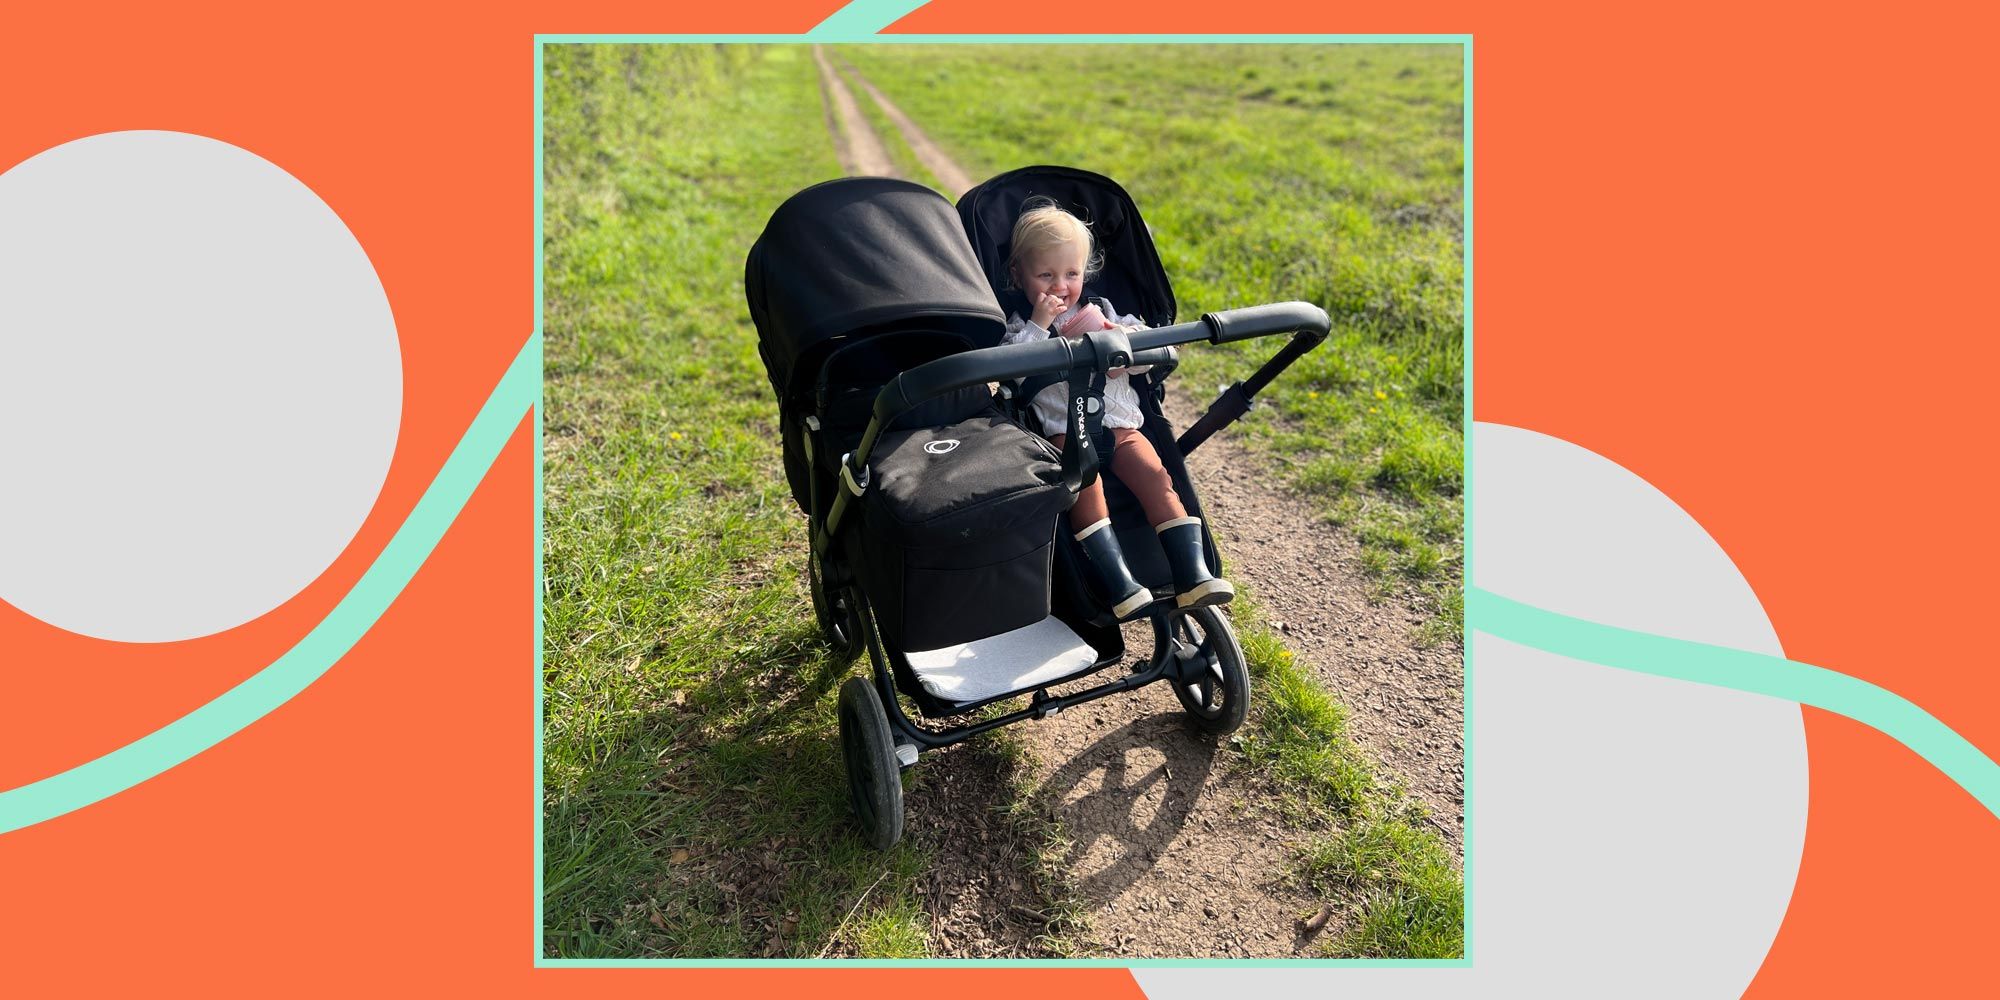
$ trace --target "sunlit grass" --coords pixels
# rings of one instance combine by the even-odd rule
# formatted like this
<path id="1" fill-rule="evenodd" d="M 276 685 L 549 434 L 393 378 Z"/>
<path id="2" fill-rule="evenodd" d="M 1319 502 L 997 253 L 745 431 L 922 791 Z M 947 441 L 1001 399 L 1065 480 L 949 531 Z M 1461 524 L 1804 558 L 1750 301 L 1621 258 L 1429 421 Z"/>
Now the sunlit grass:
<path id="1" fill-rule="evenodd" d="M 804 525 L 781 480 L 774 410 L 742 299 L 742 258 L 774 206 L 795 189 L 837 175 L 810 61 L 797 47 L 552 46 L 547 50 L 546 123 L 545 777 L 546 947 L 550 955 L 690 957 L 921 954 L 926 927 L 912 888 L 924 859 L 908 847 L 882 854 L 854 835 L 836 743 L 834 689 L 851 665 L 829 660 L 817 638 L 802 583 Z M 866 905 L 844 929 L 840 921 L 866 894 Z"/>
<path id="2" fill-rule="evenodd" d="M 1242 743 L 1247 762 L 1264 770 L 1287 799 L 1281 804 L 1285 820 L 1307 835 L 1296 861 L 1298 880 L 1322 898 L 1341 903 L 1344 930 L 1316 947 L 1322 953 L 1337 957 L 1453 958 L 1463 956 L 1463 882 L 1440 836 L 1421 825 L 1421 807 L 1376 778 L 1372 767 L 1345 732 L 1345 708 L 1298 667 L 1249 599 L 1238 599 L 1235 616 L 1252 672 L 1257 699 Z"/>

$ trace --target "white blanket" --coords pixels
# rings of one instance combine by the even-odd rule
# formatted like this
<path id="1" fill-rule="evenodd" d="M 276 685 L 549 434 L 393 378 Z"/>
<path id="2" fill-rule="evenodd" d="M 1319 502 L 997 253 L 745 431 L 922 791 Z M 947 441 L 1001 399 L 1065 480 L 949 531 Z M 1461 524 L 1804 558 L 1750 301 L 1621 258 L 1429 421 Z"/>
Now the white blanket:
<path id="1" fill-rule="evenodd" d="M 953 703 L 968 703 L 1045 686 L 1088 669 L 1097 660 L 1098 652 L 1059 620 L 1052 616 L 1032 625 L 977 641 L 932 650 L 905 653 L 907 660 L 927 692 Z"/>

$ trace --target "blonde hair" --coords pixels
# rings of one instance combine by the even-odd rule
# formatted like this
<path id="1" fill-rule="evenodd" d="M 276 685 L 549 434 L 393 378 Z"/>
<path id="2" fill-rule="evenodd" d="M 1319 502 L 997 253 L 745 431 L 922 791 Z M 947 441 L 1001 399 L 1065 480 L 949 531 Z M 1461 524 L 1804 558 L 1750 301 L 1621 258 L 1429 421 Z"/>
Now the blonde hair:
<path id="1" fill-rule="evenodd" d="M 1099 272 L 1103 259 L 1096 249 L 1088 224 L 1062 208 L 1051 197 L 1039 195 L 1027 199 L 1013 229 L 1010 254 L 1007 263 L 1009 287 L 1018 287 L 1016 272 L 1022 260 L 1051 248 L 1081 243 L 1085 249 L 1085 277 Z"/>

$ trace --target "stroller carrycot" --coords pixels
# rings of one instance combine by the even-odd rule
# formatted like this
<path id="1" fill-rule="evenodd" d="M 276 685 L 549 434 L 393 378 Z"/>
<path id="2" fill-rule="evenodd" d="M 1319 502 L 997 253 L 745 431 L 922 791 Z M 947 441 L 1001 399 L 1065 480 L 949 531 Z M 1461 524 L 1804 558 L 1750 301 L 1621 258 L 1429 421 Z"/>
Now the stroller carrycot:
<path id="1" fill-rule="evenodd" d="M 937 194 L 919 186 L 885 177 L 832 180 L 803 190 L 782 204 L 750 251 L 744 275 L 748 308 L 759 334 L 758 350 L 785 415 L 827 417 L 816 408 L 835 408 L 840 425 L 851 426 L 857 440 L 885 371 L 899 371 L 946 353 L 1000 344 L 1005 319 L 989 295 L 955 218 L 937 213 Z M 795 500 L 809 508 L 807 468 L 800 439 L 786 437 L 786 470 Z M 911 418 L 949 422 L 955 410 L 975 410 L 982 401 L 963 393 Z M 829 357 L 841 348 L 880 338 L 886 344 L 853 352 L 831 372 L 825 370 Z M 814 389 L 825 388 L 838 398 L 812 400 Z M 803 425 L 785 419 L 787 429 Z"/>

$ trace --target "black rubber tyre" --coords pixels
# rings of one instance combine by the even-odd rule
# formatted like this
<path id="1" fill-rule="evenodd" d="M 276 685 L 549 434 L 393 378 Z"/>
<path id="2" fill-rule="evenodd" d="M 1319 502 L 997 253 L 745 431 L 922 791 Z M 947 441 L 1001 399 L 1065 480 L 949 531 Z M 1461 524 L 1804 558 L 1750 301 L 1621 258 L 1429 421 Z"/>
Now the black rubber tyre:
<path id="1" fill-rule="evenodd" d="M 808 555 L 809 585 L 816 620 L 823 639 L 835 655 L 842 660 L 850 659 L 861 652 L 865 643 L 858 605 L 844 590 L 830 595 L 826 590 L 818 555 Z"/>
<path id="2" fill-rule="evenodd" d="M 1170 630 L 1172 637 L 1195 647 L 1200 677 L 1194 684 L 1171 682 L 1175 693 L 1194 724 L 1203 731 L 1223 736 L 1238 729 L 1246 717 L 1249 695 L 1249 680 L 1242 648 L 1226 617 L 1213 607 L 1200 607 L 1174 617 Z"/>
<path id="3" fill-rule="evenodd" d="M 838 701 L 841 741 L 851 800 L 864 835 L 873 847 L 886 850 L 898 842 L 903 831 L 903 803 L 900 771 L 887 718 L 875 688 L 865 678 L 852 677 L 842 685 Z"/>

